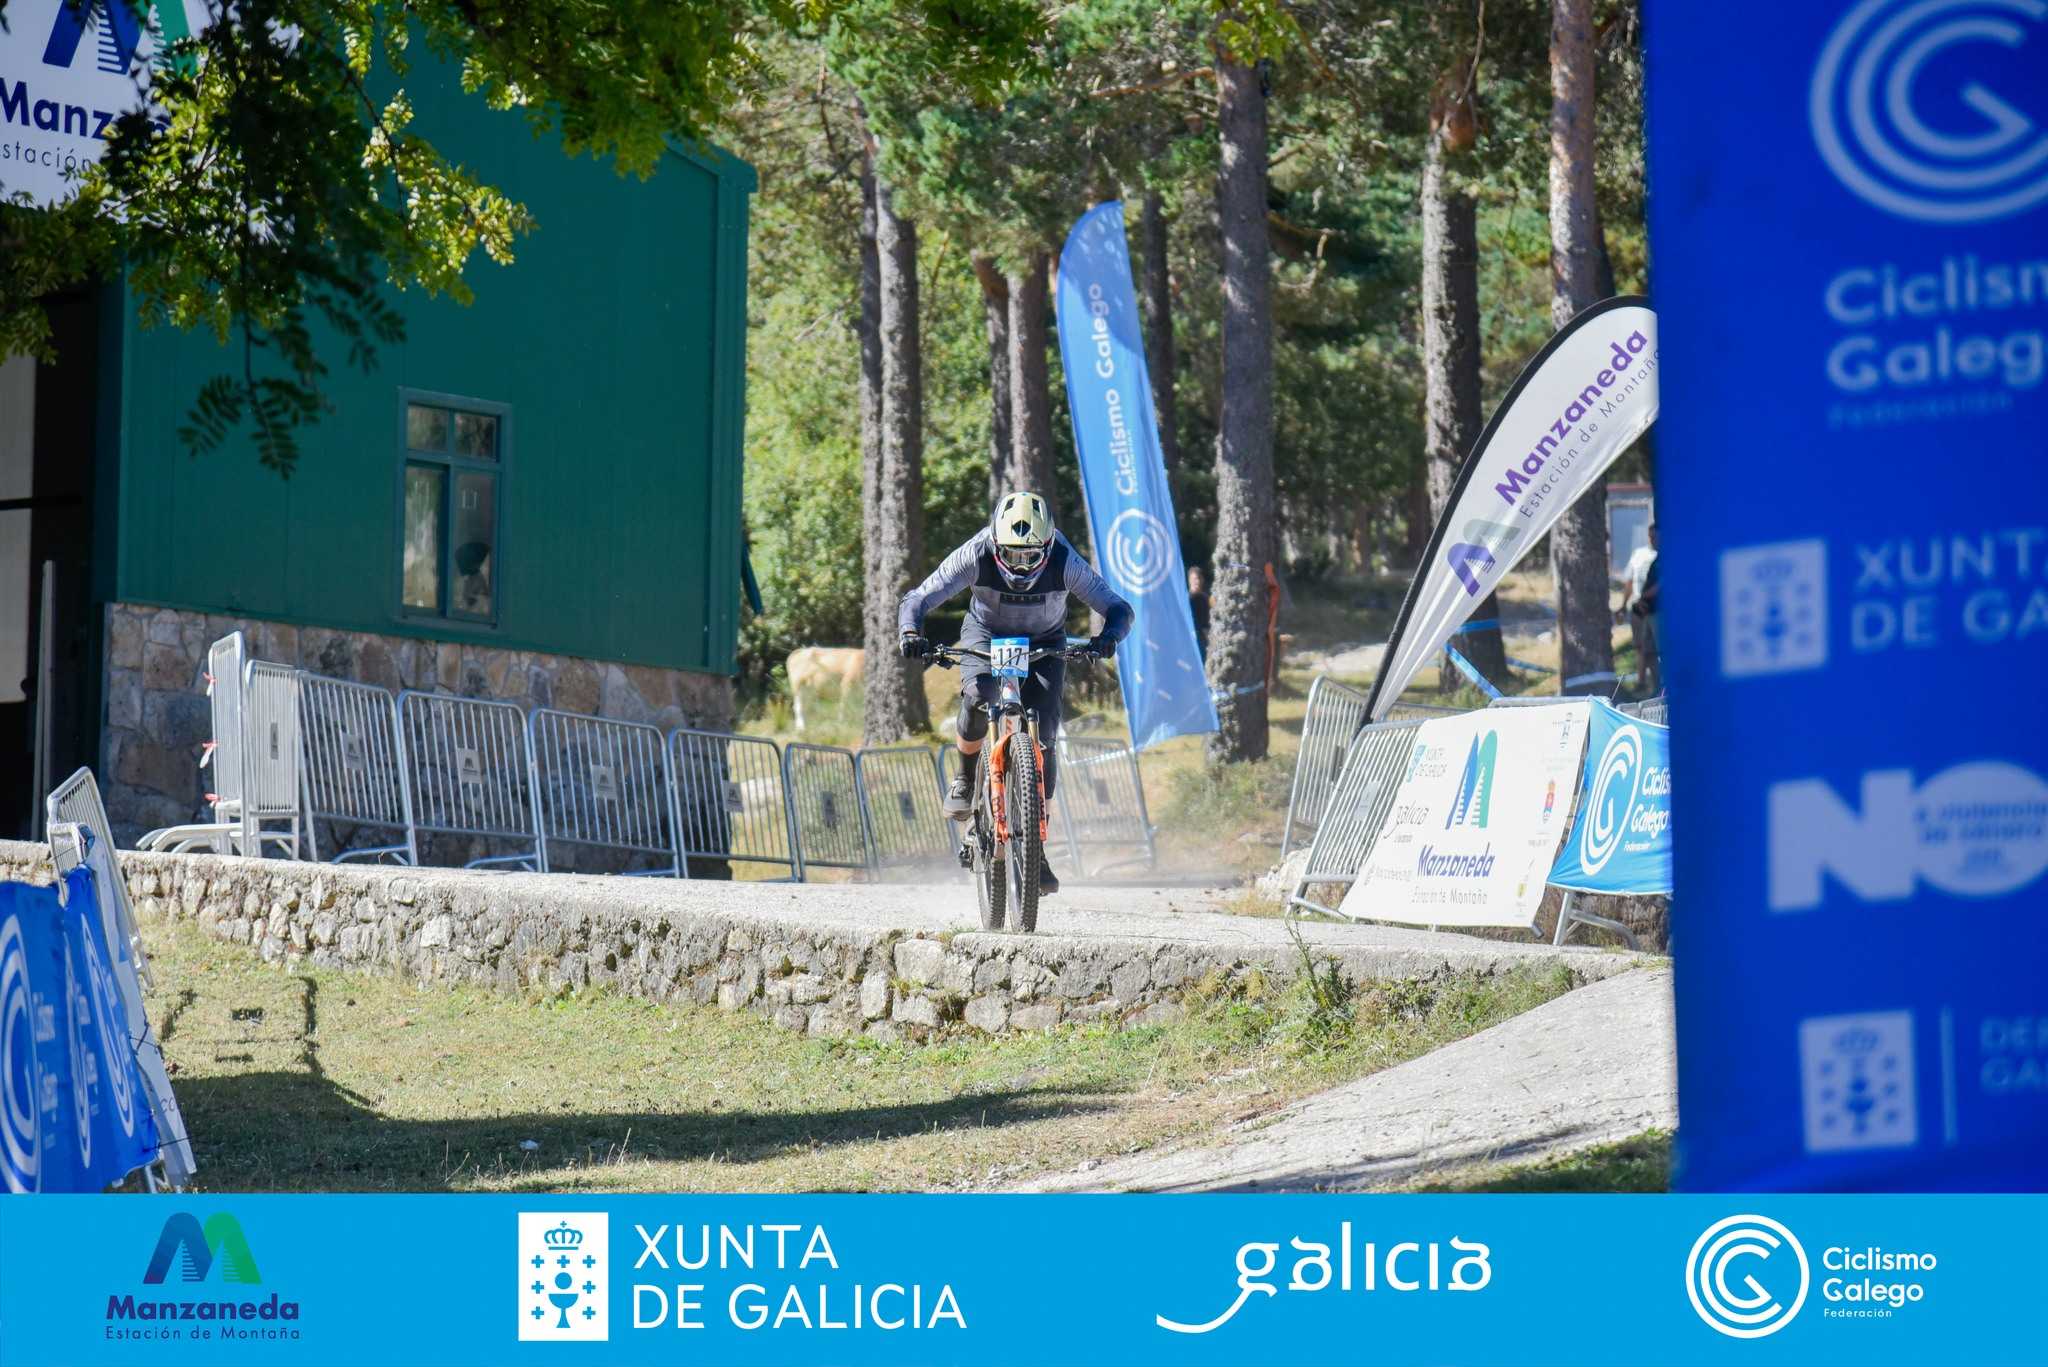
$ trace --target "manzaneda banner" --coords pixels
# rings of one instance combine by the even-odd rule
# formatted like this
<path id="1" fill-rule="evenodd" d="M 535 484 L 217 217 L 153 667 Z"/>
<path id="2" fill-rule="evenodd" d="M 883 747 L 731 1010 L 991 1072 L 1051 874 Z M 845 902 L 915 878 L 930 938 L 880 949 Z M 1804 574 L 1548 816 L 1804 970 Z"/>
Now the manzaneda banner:
<path id="1" fill-rule="evenodd" d="M 78 3 L 74 0 L 8 0 L 0 36 L 0 199 L 26 193 L 39 206 L 69 199 L 75 174 L 101 157 L 116 119 L 144 106 L 148 66 L 167 45 L 200 32 L 213 16 L 200 0 L 119 0 L 115 3 Z"/>
<path id="2" fill-rule="evenodd" d="M 1423 665 L 1431 661 L 1506 573 L 1532 549 L 1569 508 L 1654 421 L 1658 413 L 1657 320 L 1643 299 L 1623 296 L 1591 306 L 1558 333 L 1523 372 L 1467 458 L 1395 625 L 1369 704 L 1370 718 L 1380 720 Z"/>
<path id="3" fill-rule="evenodd" d="M 1572 809 L 1589 723 L 1591 700 L 1568 700 L 1546 705 L 1491 708 L 1422 722 L 1394 801 L 1370 854 L 1339 909 L 1348 917 L 1430 925 L 1532 927 Z"/>

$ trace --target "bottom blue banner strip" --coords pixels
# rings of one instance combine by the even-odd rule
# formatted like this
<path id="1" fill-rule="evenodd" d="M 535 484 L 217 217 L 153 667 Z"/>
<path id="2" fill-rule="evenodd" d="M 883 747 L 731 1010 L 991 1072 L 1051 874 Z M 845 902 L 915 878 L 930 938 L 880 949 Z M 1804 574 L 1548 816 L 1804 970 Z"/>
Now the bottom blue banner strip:
<path id="1" fill-rule="evenodd" d="M 337 1196 L 31 1197 L 0 1200 L 0 1364 L 13 1367 L 150 1362 L 263 1364 L 468 1363 L 915 1364 L 1472 1364 L 2040 1364 L 2048 1361 L 2048 1197 L 1764 1196 Z"/>

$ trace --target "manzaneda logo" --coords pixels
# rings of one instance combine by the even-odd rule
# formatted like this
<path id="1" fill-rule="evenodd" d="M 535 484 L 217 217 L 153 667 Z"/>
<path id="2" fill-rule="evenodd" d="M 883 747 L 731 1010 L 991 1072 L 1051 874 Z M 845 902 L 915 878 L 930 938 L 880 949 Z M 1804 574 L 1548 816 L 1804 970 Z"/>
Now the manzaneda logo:
<path id="1" fill-rule="evenodd" d="M 1445 830 L 1464 823 L 1482 829 L 1488 828 L 1491 792 L 1494 786 L 1498 747 L 1497 731 L 1489 730 L 1482 736 L 1475 736 L 1468 754 L 1459 786 L 1445 824 Z"/>
<path id="2" fill-rule="evenodd" d="M 190 1299 L 159 1293 L 109 1293 L 106 1314 L 108 1339 L 209 1342 L 233 1340 L 298 1340 L 301 1304 L 274 1291 L 260 1300 L 225 1288 L 260 1286 L 262 1278 L 255 1254 L 235 1215 L 221 1210 L 201 1221 L 189 1212 L 175 1212 L 165 1220 L 141 1277 L 146 1286 L 167 1288 L 167 1284 L 217 1283 L 224 1289 L 216 1298 Z"/>
<path id="3" fill-rule="evenodd" d="M 113 75 L 128 76 L 143 36 L 142 21 L 130 3 L 97 1 L 79 5 L 59 4 L 42 60 L 47 65 L 68 68 L 74 64 L 83 40 L 89 30 L 95 34 L 95 64 L 98 70 Z M 178 21 L 183 22 L 182 6 L 176 6 Z"/>
<path id="4" fill-rule="evenodd" d="M 258 1285 L 261 1280 L 256 1261 L 237 1219 L 224 1210 L 209 1216 L 203 1227 L 191 1213 L 178 1212 L 167 1218 L 143 1277 L 146 1284 L 163 1284 L 174 1258 L 178 1258 L 182 1281 L 203 1283 L 218 1260 L 221 1281 Z"/>

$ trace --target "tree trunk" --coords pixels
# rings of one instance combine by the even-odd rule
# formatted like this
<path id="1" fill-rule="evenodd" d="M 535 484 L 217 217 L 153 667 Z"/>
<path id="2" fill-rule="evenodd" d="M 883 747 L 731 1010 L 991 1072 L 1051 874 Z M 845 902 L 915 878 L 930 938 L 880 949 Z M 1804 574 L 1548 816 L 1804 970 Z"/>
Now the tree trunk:
<path id="1" fill-rule="evenodd" d="M 1474 131 L 1469 62 L 1460 62 L 1444 77 L 1433 100 L 1421 182 L 1423 347 L 1425 390 L 1425 448 L 1432 519 L 1444 517 L 1458 472 L 1482 430 L 1481 357 L 1476 204 L 1468 185 L 1460 177 L 1460 164 L 1472 146 Z M 1451 643 L 1487 679 L 1499 686 L 1507 681 L 1504 645 L 1498 625 L 1455 637 Z M 1447 655 L 1439 668 L 1439 687 L 1448 692 L 1464 680 Z M 1490 593 L 1468 620 L 1498 623 L 1497 598 Z"/>
<path id="2" fill-rule="evenodd" d="M 877 233 L 877 185 L 870 158 L 864 163 L 861 177 L 862 215 L 859 232 L 860 262 L 859 311 L 855 326 L 860 352 L 858 399 L 862 461 L 864 534 L 869 511 L 875 507 L 880 496 L 878 488 L 871 488 L 871 481 L 879 480 L 882 467 L 882 402 L 883 380 L 881 279 Z"/>
<path id="3" fill-rule="evenodd" d="M 1419 571 L 1433 525 L 1430 513 L 1430 495 L 1428 477 L 1428 463 L 1426 458 L 1415 464 L 1410 478 L 1400 497 L 1400 506 L 1404 532 L 1401 549 L 1404 560 Z"/>
<path id="4" fill-rule="evenodd" d="M 897 648 L 897 607 L 903 595 L 915 584 L 923 558 L 922 387 L 916 225 L 894 214 L 890 189 L 877 183 L 870 163 L 862 184 L 873 214 L 881 359 L 879 459 L 863 464 L 865 692 L 863 738 L 868 745 L 899 741 L 930 727 L 921 662 L 902 658 Z"/>
<path id="5" fill-rule="evenodd" d="M 1222 256 L 1222 388 L 1216 454 L 1217 524 L 1208 657 L 1208 681 L 1218 697 L 1219 730 L 1210 737 L 1206 751 L 1211 762 L 1259 759 L 1268 749 L 1266 569 L 1275 558 L 1277 527 L 1273 446 L 1271 285 L 1267 225 L 1267 99 L 1260 71 L 1218 52 L 1220 162 L 1217 189 Z"/>
<path id="6" fill-rule="evenodd" d="M 1013 414 L 1008 337 L 1008 284 L 992 257 L 977 254 L 971 262 L 981 290 L 988 350 L 991 393 L 991 459 L 989 475 L 989 504 L 991 509 L 1000 498 L 1012 457 L 1012 426 Z"/>
<path id="7" fill-rule="evenodd" d="M 1177 364 L 1173 325 L 1167 227 L 1161 195 L 1155 191 L 1143 195 L 1140 230 L 1143 248 L 1142 287 L 1145 316 L 1147 362 L 1158 427 L 1162 460 L 1171 486 L 1176 486 L 1179 474 L 1175 380 Z"/>
<path id="8" fill-rule="evenodd" d="M 1048 255 L 1040 250 L 1031 254 L 1023 270 L 1008 279 L 1008 329 L 1012 415 L 1010 430 L 1012 447 L 1005 490 L 1028 490 L 1041 493 L 1058 518 L 1058 504 L 1054 473 L 1047 357 Z"/>
<path id="9" fill-rule="evenodd" d="M 1594 182 L 1594 62 L 1590 0 L 1553 0 L 1550 55 L 1553 96 L 1551 124 L 1550 187 L 1554 326 L 1561 328 L 1597 298 L 1600 256 Z M 1613 668 L 1605 478 L 1588 487 L 1551 533 L 1552 562 L 1557 586 L 1562 692 L 1611 691 Z"/>

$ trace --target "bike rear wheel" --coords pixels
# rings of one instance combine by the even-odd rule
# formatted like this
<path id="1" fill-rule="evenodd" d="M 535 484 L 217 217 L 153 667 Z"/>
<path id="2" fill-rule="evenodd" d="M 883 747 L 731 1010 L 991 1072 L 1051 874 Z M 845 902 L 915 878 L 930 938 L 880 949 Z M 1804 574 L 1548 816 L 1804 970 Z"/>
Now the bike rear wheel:
<path id="1" fill-rule="evenodd" d="M 1040 893 L 1042 797 L 1036 742 L 1021 726 L 1008 737 L 1007 784 L 1005 811 L 1010 834 L 1007 864 L 1008 924 L 1011 931 L 1030 934 L 1035 931 Z"/>

